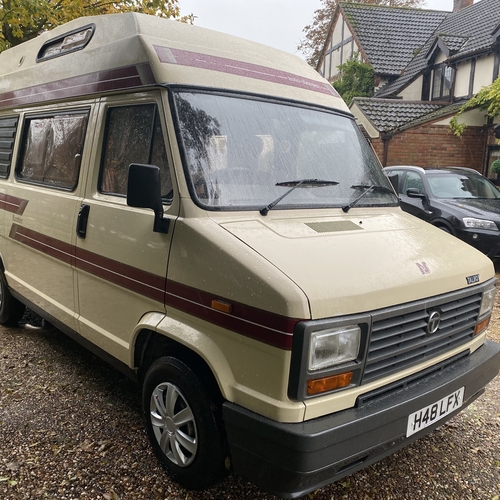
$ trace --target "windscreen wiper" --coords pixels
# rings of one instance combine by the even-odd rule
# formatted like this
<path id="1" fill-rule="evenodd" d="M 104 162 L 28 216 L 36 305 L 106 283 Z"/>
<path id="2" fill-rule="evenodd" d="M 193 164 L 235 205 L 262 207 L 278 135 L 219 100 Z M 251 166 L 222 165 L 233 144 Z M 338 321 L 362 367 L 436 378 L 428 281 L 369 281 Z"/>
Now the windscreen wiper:
<path id="1" fill-rule="evenodd" d="M 366 195 L 370 192 L 374 190 L 379 190 L 393 194 L 394 194 L 394 191 L 384 186 L 376 185 L 352 185 L 351 188 L 354 189 L 366 189 L 361 195 L 356 198 L 349 204 L 342 207 L 343 212 L 347 213 L 350 209 L 354 206 Z"/>
<path id="2" fill-rule="evenodd" d="M 303 179 L 301 180 L 289 181 L 281 182 L 274 184 L 277 186 L 288 187 L 292 187 L 288 191 L 274 201 L 269 204 L 265 207 L 259 210 L 260 214 L 264 216 L 282 200 L 298 187 L 321 187 L 337 185 L 340 183 L 334 181 L 315 179 Z"/>

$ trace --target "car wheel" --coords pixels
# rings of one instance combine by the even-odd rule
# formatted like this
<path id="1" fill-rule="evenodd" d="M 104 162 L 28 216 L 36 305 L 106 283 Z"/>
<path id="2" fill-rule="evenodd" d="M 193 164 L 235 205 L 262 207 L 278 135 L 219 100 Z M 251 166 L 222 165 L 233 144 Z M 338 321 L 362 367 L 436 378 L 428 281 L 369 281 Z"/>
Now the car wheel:
<path id="1" fill-rule="evenodd" d="M 226 466 L 226 443 L 219 410 L 213 402 L 198 376 L 183 362 L 173 357 L 162 357 L 154 362 L 148 370 L 144 379 L 142 401 L 147 430 L 154 451 L 173 479 L 186 488 L 200 490 L 218 482 L 228 473 Z"/>
<path id="2" fill-rule="evenodd" d="M 12 296 L 8 286 L 3 272 L 0 270 L 0 324 L 7 325 L 16 325 L 23 316 L 25 309 L 25 305 L 20 302 Z"/>
<path id="3" fill-rule="evenodd" d="M 446 226 L 442 225 L 438 225 L 440 226 L 436 226 L 440 229 L 445 232 L 449 234 L 452 234 L 451 230 Z"/>

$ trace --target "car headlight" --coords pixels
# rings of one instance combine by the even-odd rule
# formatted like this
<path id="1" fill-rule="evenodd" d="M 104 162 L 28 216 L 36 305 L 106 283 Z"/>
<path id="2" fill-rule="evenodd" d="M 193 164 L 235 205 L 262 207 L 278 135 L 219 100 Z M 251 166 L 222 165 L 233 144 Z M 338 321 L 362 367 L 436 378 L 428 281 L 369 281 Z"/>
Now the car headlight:
<path id="1" fill-rule="evenodd" d="M 355 360 L 358 356 L 361 338 L 361 330 L 359 326 L 355 325 L 327 330 L 321 330 L 311 334 L 308 369 L 312 371 L 334 366 L 351 361 Z"/>
<path id="2" fill-rule="evenodd" d="M 466 228 L 479 229 L 498 230 L 497 225 L 493 221 L 474 218 L 467 217 L 469 218 L 463 218 L 463 223 Z"/>
<path id="3" fill-rule="evenodd" d="M 496 287 L 487 288 L 483 293 L 479 314 L 479 318 L 486 314 L 491 313 L 494 305 L 496 293 Z"/>

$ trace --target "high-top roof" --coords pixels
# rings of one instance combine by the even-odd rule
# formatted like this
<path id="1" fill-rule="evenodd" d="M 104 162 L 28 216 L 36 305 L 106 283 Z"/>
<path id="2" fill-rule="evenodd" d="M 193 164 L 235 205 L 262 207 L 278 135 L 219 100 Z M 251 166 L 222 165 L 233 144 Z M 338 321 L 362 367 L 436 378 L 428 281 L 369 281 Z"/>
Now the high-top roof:
<path id="1" fill-rule="evenodd" d="M 26 104 L 132 89 L 140 89 L 148 86 L 174 84 L 209 87 L 262 94 L 310 102 L 341 109 L 347 112 L 347 108 L 334 89 L 312 68 L 297 56 L 253 42 L 207 29 L 142 14 L 129 13 L 79 18 L 29 41 L 0 53 L 0 109 Z"/>

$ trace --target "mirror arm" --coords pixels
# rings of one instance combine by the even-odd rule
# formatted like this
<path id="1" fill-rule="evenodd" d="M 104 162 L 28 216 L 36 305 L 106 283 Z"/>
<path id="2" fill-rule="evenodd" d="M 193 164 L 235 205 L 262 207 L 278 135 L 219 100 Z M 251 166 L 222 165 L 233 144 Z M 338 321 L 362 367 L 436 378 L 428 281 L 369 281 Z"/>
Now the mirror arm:
<path id="1" fill-rule="evenodd" d="M 164 218 L 163 215 L 163 211 L 159 212 L 155 212 L 155 216 L 154 220 L 153 231 L 159 233 L 168 234 L 170 222 L 170 218 Z"/>

